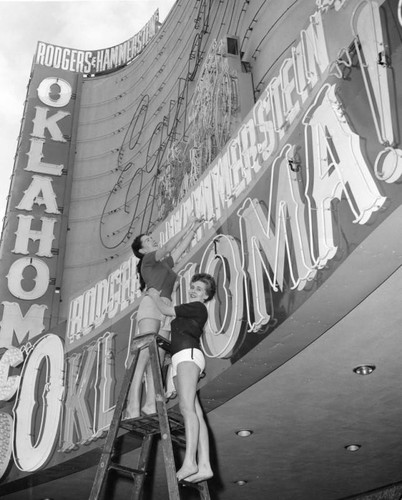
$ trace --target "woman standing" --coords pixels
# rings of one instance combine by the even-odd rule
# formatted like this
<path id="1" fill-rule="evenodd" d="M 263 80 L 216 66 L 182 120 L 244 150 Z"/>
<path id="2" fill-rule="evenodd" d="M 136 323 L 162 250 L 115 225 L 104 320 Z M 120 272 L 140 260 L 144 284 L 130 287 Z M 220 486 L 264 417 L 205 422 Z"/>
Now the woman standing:
<path id="1" fill-rule="evenodd" d="M 149 234 L 142 234 L 136 237 L 132 244 L 133 253 L 139 260 L 137 267 L 141 285 L 141 291 L 145 290 L 137 314 L 137 322 L 139 335 L 150 333 L 158 333 L 165 338 L 169 337 L 170 327 L 149 294 L 158 294 L 165 303 L 171 304 L 171 297 L 177 276 L 173 269 L 174 265 L 186 250 L 191 242 L 196 232 L 204 220 L 191 217 L 184 228 L 160 248 L 155 241 Z M 127 401 L 126 418 L 138 418 L 141 413 L 150 414 L 155 413 L 155 394 L 151 368 L 149 364 L 149 353 L 147 349 L 141 351 Z M 140 409 L 142 382 L 145 369 L 147 373 L 147 388 L 144 406 Z M 163 360 L 164 353 L 161 349 L 160 355 Z"/>
<path id="2" fill-rule="evenodd" d="M 205 367 L 205 358 L 200 346 L 200 340 L 208 315 L 205 303 L 212 299 L 216 290 L 216 285 L 213 277 L 205 273 L 193 275 L 189 291 L 190 302 L 172 307 L 168 305 L 157 295 L 153 295 L 155 302 L 162 313 L 175 318 L 171 321 L 171 344 L 173 379 L 178 394 L 180 410 L 184 418 L 186 441 L 186 448 L 184 460 L 181 468 L 177 473 L 177 479 L 192 482 L 197 482 L 207 480 L 213 476 L 209 456 L 209 441 L 208 430 L 196 391 L 198 380 Z"/>

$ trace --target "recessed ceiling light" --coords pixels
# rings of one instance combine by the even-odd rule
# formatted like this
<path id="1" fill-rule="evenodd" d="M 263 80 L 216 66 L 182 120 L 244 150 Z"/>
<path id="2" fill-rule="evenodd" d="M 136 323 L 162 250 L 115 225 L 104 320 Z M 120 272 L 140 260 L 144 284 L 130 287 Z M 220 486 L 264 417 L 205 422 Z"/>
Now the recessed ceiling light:
<path id="1" fill-rule="evenodd" d="M 357 374 L 362 375 L 368 375 L 372 373 L 375 369 L 376 367 L 373 365 L 361 365 L 357 367 L 352 370 Z"/>
<path id="2" fill-rule="evenodd" d="M 245 480 L 237 480 L 239 481 L 235 481 L 235 485 L 236 484 L 239 486 L 243 486 L 247 484 L 247 481 Z"/>
<path id="3" fill-rule="evenodd" d="M 345 447 L 345 448 L 347 451 L 354 452 L 358 451 L 361 447 L 361 445 L 357 444 L 351 444 L 346 446 Z"/>
<path id="4" fill-rule="evenodd" d="M 251 430 L 244 429 L 236 431 L 236 434 L 240 437 L 248 437 L 254 432 Z"/>

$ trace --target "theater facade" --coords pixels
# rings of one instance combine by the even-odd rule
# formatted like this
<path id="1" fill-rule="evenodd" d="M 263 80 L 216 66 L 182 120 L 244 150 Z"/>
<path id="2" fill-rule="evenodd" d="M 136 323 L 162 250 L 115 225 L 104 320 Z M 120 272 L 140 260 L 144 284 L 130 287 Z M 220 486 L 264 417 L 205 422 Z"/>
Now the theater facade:
<path id="1" fill-rule="evenodd" d="M 200 271 L 215 275 L 219 291 L 209 306 L 209 320 L 201 343 L 207 359 L 206 376 L 200 381 L 200 396 L 208 419 L 215 476 L 210 485 L 211 496 L 224 500 L 251 498 L 294 499 L 399 498 L 402 493 L 402 365 L 400 361 L 402 276 L 402 0 L 195 0 L 177 1 L 162 24 L 157 11 L 139 33 L 116 46 L 87 51 L 39 41 L 33 59 L 1 242 L 0 287 L 0 497 L 8 500 L 88 498 L 99 454 L 111 419 L 136 328 L 136 316 L 141 295 L 131 243 L 137 234 L 150 233 L 162 244 L 180 231 L 192 214 L 206 219 L 189 250 L 177 265 L 178 285 L 173 302 L 186 301 L 191 275 Z M 149 500 L 166 499 L 163 461 L 157 448 L 147 493 Z M 138 456 L 139 441 L 122 436 L 123 459 L 130 463 Z M 127 497 L 130 483 L 114 479 L 112 499 Z M 241 428 L 253 431 L 247 439 L 236 434 Z"/>

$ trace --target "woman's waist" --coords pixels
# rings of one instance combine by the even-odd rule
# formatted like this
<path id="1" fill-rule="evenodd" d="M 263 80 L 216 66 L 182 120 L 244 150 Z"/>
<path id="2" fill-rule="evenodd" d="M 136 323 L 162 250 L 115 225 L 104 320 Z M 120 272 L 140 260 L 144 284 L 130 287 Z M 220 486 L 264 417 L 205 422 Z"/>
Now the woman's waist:
<path id="1" fill-rule="evenodd" d="M 171 343 L 175 345 L 188 345 L 188 347 L 196 347 L 200 345 L 201 337 L 201 335 L 180 331 L 182 332 L 175 332 L 172 328 L 171 337 Z"/>
<path id="2" fill-rule="evenodd" d="M 162 294 L 162 291 L 152 287 L 151 288 L 147 288 L 145 292 L 144 291 L 144 295 L 147 295 L 151 297 L 160 297 L 165 303 L 170 304 L 172 302 L 170 298 L 160 294 Z"/>
<path id="3" fill-rule="evenodd" d="M 197 350 L 204 354 L 203 352 L 200 344 L 184 343 L 180 343 L 174 344 L 172 341 L 170 350 L 172 356 L 184 350 L 190 349 L 193 350 Z"/>

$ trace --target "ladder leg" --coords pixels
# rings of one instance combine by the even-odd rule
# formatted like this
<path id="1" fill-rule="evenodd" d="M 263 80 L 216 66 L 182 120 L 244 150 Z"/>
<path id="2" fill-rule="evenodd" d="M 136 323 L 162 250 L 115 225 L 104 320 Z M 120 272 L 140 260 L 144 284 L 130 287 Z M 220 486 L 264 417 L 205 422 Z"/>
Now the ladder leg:
<path id="1" fill-rule="evenodd" d="M 132 499 L 135 500 L 142 500 L 143 484 L 144 486 L 145 474 L 149 460 L 150 454 L 154 440 L 154 434 L 148 434 L 144 436 L 137 467 L 138 470 L 144 471 L 144 474 L 136 475 L 134 479 L 134 485 Z"/>
<path id="2" fill-rule="evenodd" d="M 209 488 L 208 487 L 207 481 L 204 481 L 200 483 L 199 484 L 200 500 L 210 500 Z"/>
<path id="3" fill-rule="evenodd" d="M 109 429 L 101 456 L 97 469 L 94 481 L 89 498 L 88 500 L 98 500 L 100 497 L 101 491 L 107 477 L 114 445 L 119 429 L 121 417 L 136 366 L 139 354 L 139 348 L 133 352 L 133 357 L 131 363 L 124 376 L 119 396 L 117 400 L 111 423 Z"/>
<path id="4" fill-rule="evenodd" d="M 161 437 L 162 446 L 168 485 L 169 495 L 169 500 L 180 500 L 179 488 L 176 476 L 176 471 L 173 448 L 169 424 L 168 415 L 165 402 L 161 371 L 157 343 L 154 341 L 149 344 L 150 358 L 155 388 L 156 404 L 158 415 Z"/>

